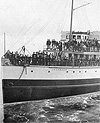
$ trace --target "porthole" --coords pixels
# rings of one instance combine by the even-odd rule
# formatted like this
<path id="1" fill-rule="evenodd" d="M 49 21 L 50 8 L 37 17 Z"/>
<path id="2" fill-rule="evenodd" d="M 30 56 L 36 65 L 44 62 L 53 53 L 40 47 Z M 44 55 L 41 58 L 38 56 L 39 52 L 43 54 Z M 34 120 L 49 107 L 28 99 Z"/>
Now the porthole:
<path id="1" fill-rule="evenodd" d="M 85 73 L 87 72 L 86 70 Z"/>
<path id="2" fill-rule="evenodd" d="M 81 73 L 81 71 L 78 72 Z"/>
<path id="3" fill-rule="evenodd" d="M 50 73 L 50 71 L 47 72 Z"/>
<path id="4" fill-rule="evenodd" d="M 65 72 L 68 73 L 68 71 Z"/>
<path id="5" fill-rule="evenodd" d="M 33 72 L 33 70 L 30 71 Z"/>
<path id="6" fill-rule="evenodd" d="M 75 71 L 72 72 L 75 73 Z"/>

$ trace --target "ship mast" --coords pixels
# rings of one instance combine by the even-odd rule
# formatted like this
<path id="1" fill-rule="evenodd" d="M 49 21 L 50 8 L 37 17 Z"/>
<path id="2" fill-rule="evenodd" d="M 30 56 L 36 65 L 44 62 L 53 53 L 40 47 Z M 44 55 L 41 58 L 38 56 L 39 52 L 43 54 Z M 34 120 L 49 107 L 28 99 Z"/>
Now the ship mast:
<path id="1" fill-rule="evenodd" d="M 72 0 L 71 13 L 71 17 L 70 26 L 70 30 L 69 41 L 73 40 L 72 39 L 72 28 L 73 16 L 73 6 L 74 0 Z"/>
<path id="2" fill-rule="evenodd" d="M 73 11 L 80 8 L 90 4 L 92 3 L 87 3 L 78 7 L 74 9 L 73 8 L 74 0 L 72 0 L 71 9 L 71 15 L 70 26 L 70 30 L 69 41 L 73 40 L 72 39 L 72 29 L 73 17 Z"/>

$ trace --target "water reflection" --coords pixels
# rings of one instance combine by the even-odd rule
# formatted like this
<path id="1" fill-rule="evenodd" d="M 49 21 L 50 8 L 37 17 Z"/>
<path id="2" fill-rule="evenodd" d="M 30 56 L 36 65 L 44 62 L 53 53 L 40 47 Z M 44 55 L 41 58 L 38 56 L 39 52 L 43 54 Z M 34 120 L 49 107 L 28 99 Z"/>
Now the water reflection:
<path id="1" fill-rule="evenodd" d="M 4 123 L 100 123 L 100 92 L 96 93 L 94 93 L 86 95 L 75 96 L 71 97 L 58 98 L 49 100 L 36 101 L 17 103 L 9 104 L 5 104 L 4 107 L 4 112 L 5 116 Z"/>

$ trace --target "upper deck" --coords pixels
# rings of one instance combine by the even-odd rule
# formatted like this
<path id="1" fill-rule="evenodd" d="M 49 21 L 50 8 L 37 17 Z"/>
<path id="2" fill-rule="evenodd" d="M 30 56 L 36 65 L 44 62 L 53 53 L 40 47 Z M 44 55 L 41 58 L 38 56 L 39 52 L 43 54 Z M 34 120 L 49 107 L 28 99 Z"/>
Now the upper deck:
<path id="1" fill-rule="evenodd" d="M 73 37 L 71 41 L 63 40 L 57 41 L 53 39 L 52 41 L 48 39 L 46 43 L 46 47 L 43 51 L 33 52 L 34 53 L 29 56 L 29 55 L 22 54 L 19 52 L 14 53 L 9 51 L 4 54 L 4 58 L 10 59 L 6 62 L 8 63 L 9 62 L 11 63 L 6 65 L 8 65 L 24 66 L 25 64 L 32 65 L 51 66 L 100 66 L 100 44 L 98 40 L 96 39 L 89 39 L 89 32 L 73 32 Z M 24 48 L 22 47 L 23 52 L 25 52 L 25 46 Z M 79 38 L 80 36 L 80 40 Z M 5 65 L 7 64 L 3 64 Z"/>

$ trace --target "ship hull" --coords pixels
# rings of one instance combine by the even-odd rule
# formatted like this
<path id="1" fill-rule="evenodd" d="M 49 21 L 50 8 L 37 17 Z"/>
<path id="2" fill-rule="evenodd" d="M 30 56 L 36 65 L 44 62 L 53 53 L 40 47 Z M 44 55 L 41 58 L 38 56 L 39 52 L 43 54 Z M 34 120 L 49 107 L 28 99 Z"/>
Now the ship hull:
<path id="1" fill-rule="evenodd" d="M 17 80 L 3 80 L 3 83 L 12 83 L 17 82 L 17 84 L 13 85 L 7 85 L 5 84 L 3 88 L 4 102 L 5 103 L 17 102 L 24 101 L 39 100 L 43 99 L 47 99 L 59 97 L 70 96 L 75 95 L 88 93 L 93 92 L 99 91 L 100 89 L 100 79 L 92 79 L 88 80 L 89 79 L 85 80 L 69 80 L 71 81 L 66 80 L 62 81 L 62 80 L 57 81 L 55 80 L 50 81 L 46 80 L 39 80 L 35 81 L 29 80 L 20 80 L 19 83 L 21 84 L 18 84 Z M 54 83 L 53 85 L 51 84 Z"/>
<path id="2" fill-rule="evenodd" d="M 49 67 L 28 67 L 26 72 L 26 70 L 23 71 L 23 68 L 16 67 L 12 67 L 12 69 L 9 67 L 7 67 L 3 69 L 5 72 L 3 75 L 2 83 L 3 85 L 3 97 L 4 103 L 8 103 L 26 101 L 37 100 L 54 98 L 61 97 L 76 95 L 81 94 L 89 93 L 93 92 L 100 91 L 100 78 L 99 72 L 100 74 L 100 68 L 82 68 L 70 68 L 59 67 L 61 68 L 56 67 L 52 68 L 54 67 L 47 68 Z M 17 76 L 18 73 L 22 73 L 18 75 L 22 75 L 18 78 L 20 76 Z M 12 71 L 12 76 L 11 74 Z M 16 72 L 15 70 L 16 68 Z M 21 68 L 21 72 L 20 70 Z M 31 74 L 30 72 L 31 70 Z M 59 73 L 59 77 L 58 75 Z"/>

